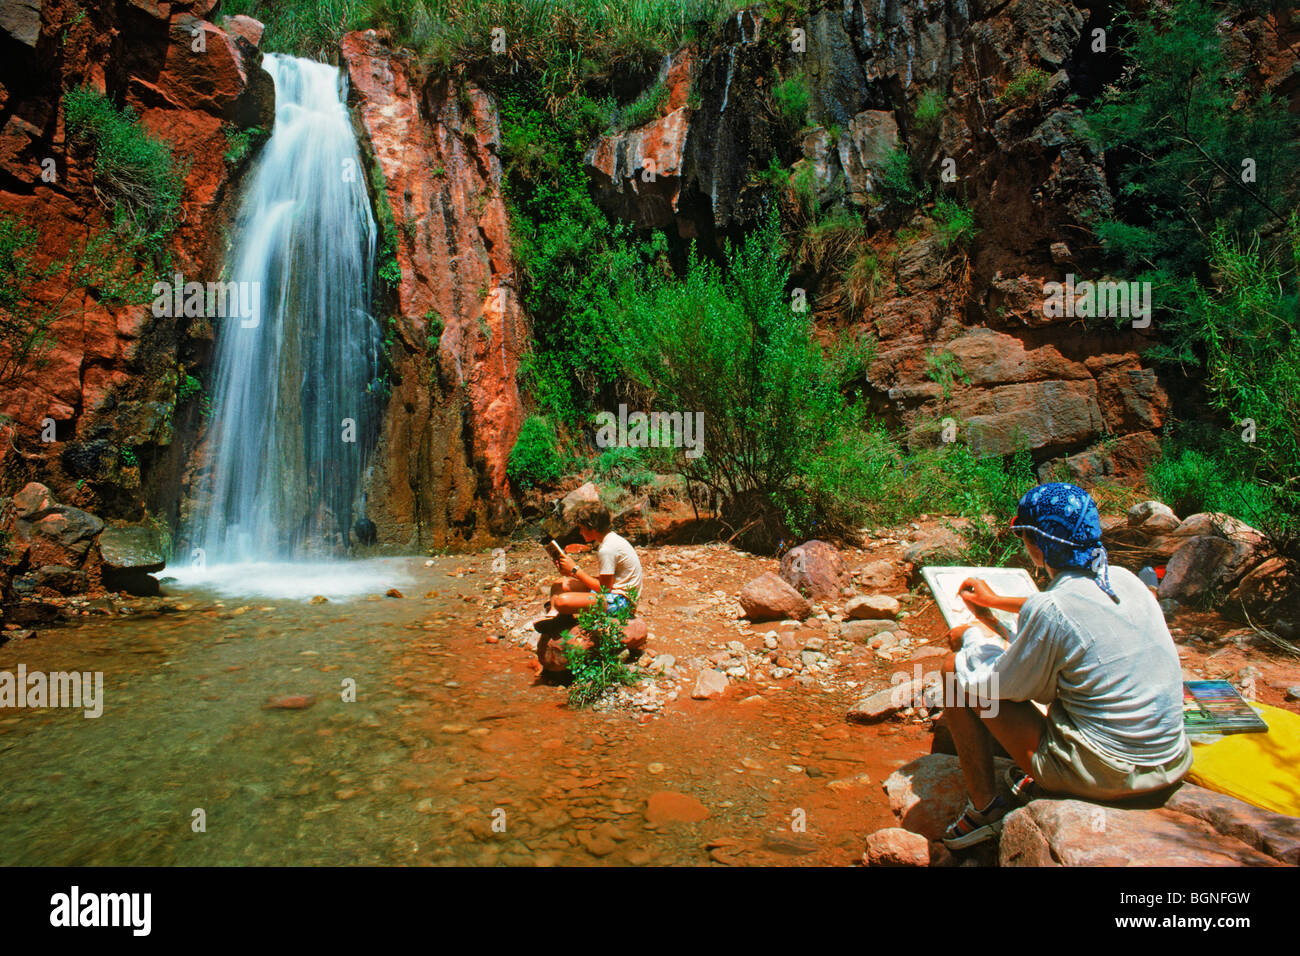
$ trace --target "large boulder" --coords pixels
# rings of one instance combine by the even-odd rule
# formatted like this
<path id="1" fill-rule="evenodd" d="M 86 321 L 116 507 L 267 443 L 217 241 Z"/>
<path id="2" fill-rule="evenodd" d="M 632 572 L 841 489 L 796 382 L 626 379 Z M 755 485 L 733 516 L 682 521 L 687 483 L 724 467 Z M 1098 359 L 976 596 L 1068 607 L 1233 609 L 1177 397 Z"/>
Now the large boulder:
<path id="1" fill-rule="evenodd" d="M 1296 580 L 1294 572 L 1283 558 L 1273 557 L 1262 561 L 1241 578 L 1229 596 L 1229 604 L 1234 607 L 1244 605 L 1248 613 L 1270 618 L 1280 615 L 1294 622 L 1300 620 L 1300 602 L 1296 599 L 1300 590 L 1300 581 Z"/>
<path id="2" fill-rule="evenodd" d="M 1006 815 L 999 844 L 999 864 L 1008 866 L 1277 866 L 1281 861 L 1222 831 L 1203 819 L 1169 808 L 1125 809 L 1077 800 L 1041 800 Z"/>
<path id="3" fill-rule="evenodd" d="M 812 599 L 821 601 L 834 600 L 840 597 L 841 589 L 847 585 L 849 576 L 841 556 L 833 546 L 821 540 L 811 540 L 789 550 L 781 559 L 779 572 L 781 577 L 801 594 Z"/>
<path id="4" fill-rule="evenodd" d="M 768 572 L 746 584 L 738 597 L 746 617 L 755 622 L 788 619 L 802 620 L 808 616 L 811 610 L 809 602 L 781 577 L 774 573 Z"/>
<path id="5" fill-rule="evenodd" d="M 32 481 L 11 499 L 14 512 L 11 529 L 18 552 L 25 551 L 27 563 L 33 567 L 53 565 L 76 569 L 83 569 L 92 545 L 104 526 L 102 520 L 86 511 L 56 503 L 48 487 Z"/>
<path id="6" fill-rule="evenodd" d="M 601 502 L 599 491 L 594 483 L 587 482 L 565 495 L 556 505 L 554 512 L 548 523 L 548 529 L 554 538 L 564 544 L 566 539 L 577 539 L 578 529 L 573 517 L 575 510 L 581 505 Z"/>
<path id="7" fill-rule="evenodd" d="M 158 582 L 151 575 L 166 568 L 166 558 L 162 542 L 156 526 L 146 524 L 105 528 L 98 538 L 103 567 L 103 582 L 108 589 L 140 595 L 153 595 L 159 592 Z"/>
<path id="8" fill-rule="evenodd" d="M 1158 591 L 1159 598 L 1189 603 L 1203 596 L 1212 594 L 1223 585 L 1236 579 L 1254 552 L 1253 547 L 1247 543 L 1202 533 L 1186 539 L 1168 560 L 1165 576 L 1161 581 Z"/>
<path id="9" fill-rule="evenodd" d="M 1196 866 L 1297 864 L 1300 860 L 1300 819 L 1256 808 L 1237 799 L 1185 783 L 1159 807 L 1139 801 L 1123 806 L 1070 799 L 1039 799 L 1008 814 L 1004 820 L 997 855 L 1001 866 Z M 883 783 L 891 809 L 903 828 L 939 840 L 945 827 L 963 810 L 968 794 L 957 756 L 934 754 L 916 759 L 895 772 Z M 1008 761 L 997 757 L 994 770 L 999 787 Z"/>
<path id="10" fill-rule="evenodd" d="M 566 643 L 574 644 L 588 650 L 592 647 L 592 641 L 588 634 L 580 627 L 575 625 L 568 630 L 569 637 L 567 642 L 563 633 L 542 635 L 537 644 L 537 657 L 544 670 L 556 673 L 567 671 L 569 664 L 566 653 Z M 631 618 L 624 627 L 623 644 L 629 651 L 639 651 L 645 648 L 648 636 L 648 627 L 643 618 Z"/>
<path id="11" fill-rule="evenodd" d="M 968 798 L 965 783 L 957 756 L 942 754 L 932 754 L 917 758 L 891 774 L 883 784 L 891 810 L 903 828 L 922 835 L 931 840 L 940 840 L 945 829 L 962 811 Z M 1000 758 L 995 761 L 995 775 L 1000 787 L 1003 771 L 1011 762 Z"/>

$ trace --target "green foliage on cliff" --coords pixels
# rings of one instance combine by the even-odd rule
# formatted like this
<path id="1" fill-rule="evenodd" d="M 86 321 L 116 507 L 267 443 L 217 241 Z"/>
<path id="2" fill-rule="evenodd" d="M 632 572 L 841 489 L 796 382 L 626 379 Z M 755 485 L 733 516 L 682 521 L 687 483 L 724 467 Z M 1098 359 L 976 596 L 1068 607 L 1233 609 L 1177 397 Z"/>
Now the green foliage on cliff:
<path id="1" fill-rule="evenodd" d="M 401 280 L 401 268 L 397 259 L 398 235 L 395 217 L 388 197 L 386 177 L 376 159 L 371 166 L 370 176 L 375 205 L 376 221 L 379 233 L 379 241 L 377 245 L 377 273 L 390 294 L 394 294 Z"/>
<path id="2" fill-rule="evenodd" d="M 548 484 L 562 477 L 565 461 L 559 450 L 556 432 L 551 422 L 543 416 L 533 415 L 524 421 L 508 460 L 507 472 L 510 482 L 522 490 Z"/>
<path id="3" fill-rule="evenodd" d="M 506 171 L 506 195 L 511 217 L 515 253 L 521 268 L 521 295 L 535 326 L 535 350 L 524 365 L 525 386 L 543 408 L 564 426 L 575 427 L 599 396 L 608 392 L 620 374 L 610 317 L 615 305 L 615 293 L 626 275 L 643 270 L 659 246 L 634 240 L 629 229 L 611 221 L 592 199 L 581 155 L 608 116 L 598 102 L 576 95 L 569 108 L 554 114 L 546 109 L 537 86 L 518 84 L 501 95 L 502 154 Z"/>
<path id="4" fill-rule="evenodd" d="M 365 15 L 370 5 L 366 0 L 223 0 L 218 11 L 226 15 L 242 14 L 254 17 L 266 26 L 260 47 L 267 51 L 288 53 L 328 62 L 337 49 L 340 37 L 348 30 L 362 28 Z"/>
<path id="5" fill-rule="evenodd" d="M 1210 403 L 1221 414 L 1219 428 L 1198 437 L 1196 453 L 1174 446 L 1152 479 L 1189 504 L 1214 502 L 1265 531 L 1278 549 L 1300 562 L 1300 349 L 1300 230 L 1294 210 L 1300 164 L 1297 121 L 1277 99 L 1252 87 L 1248 66 L 1230 51 L 1224 22 L 1238 7 L 1201 0 L 1184 0 L 1128 21 L 1131 70 L 1087 115 L 1088 123 L 1118 169 L 1117 218 L 1095 225 L 1107 251 L 1129 272 L 1127 279 L 1151 282 L 1158 343 L 1150 352 L 1173 370 L 1198 369 Z M 1205 488 L 1194 488 L 1189 476 L 1203 467 Z M 1254 423 L 1255 441 L 1242 441 L 1246 419 Z"/>
<path id="6" fill-rule="evenodd" d="M 998 98 L 1000 103 L 1006 106 L 1030 105 L 1037 102 L 1047 90 L 1051 75 L 1037 67 L 1031 67 L 1012 78 Z"/>
<path id="7" fill-rule="evenodd" d="M 811 104 L 811 91 L 806 78 L 800 73 L 773 84 L 770 93 L 773 105 L 778 115 L 791 130 L 798 131 L 806 125 Z"/>
<path id="8" fill-rule="evenodd" d="M 248 157 L 250 153 L 268 139 L 270 134 L 264 127 L 255 126 L 241 129 L 227 129 L 225 133 L 228 145 L 224 158 L 225 162 L 233 167 L 238 167 Z"/>
<path id="9" fill-rule="evenodd" d="M 263 49 L 330 60 L 344 32 L 377 27 L 389 30 L 396 44 L 414 51 L 428 66 L 441 67 L 499 57 L 502 64 L 524 61 L 547 71 L 547 81 L 565 94 L 577 91 L 585 81 L 628 60 L 645 65 L 713 28 L 720 18 L 741 5 L 737 0 L 224 0 L 221 9 L 224 14 L 244 13 L 266 24 Z"/>
<path id="10" fill-rule="evenodd" d="M 53 342 L 49 329 L 59 313 L 40 297 L 40 285 L 58 271 L 58 264 L 38 266 L 39 233 L 35 227 L 7 214 L 0 214 L 0 386 L 11 386 L 40 365 Z"/>
<path id="11" fill-rule="evenodd" d="M 659 112 L 668 101 L 669 90 L 665 82 L 656 82 L 649 87 L 635 100 L 618 113 L 617 124 L 622 128 L 634 128 L 657 118 Z"/>
<path id="12" fill-rule="evenodd" d="M 94 150 L 95 194 L 111 209 L 115 226 L 137 242 L 145 250 L 160 256 L 164 241 L 179 223 L 185 171 L 173 155 L 171 144 L 146 133 L 130 106 L 120 110 L 104 95 L 89 88 L 69 90 L 64 99 L 67 127 L 71 137 Z"/>

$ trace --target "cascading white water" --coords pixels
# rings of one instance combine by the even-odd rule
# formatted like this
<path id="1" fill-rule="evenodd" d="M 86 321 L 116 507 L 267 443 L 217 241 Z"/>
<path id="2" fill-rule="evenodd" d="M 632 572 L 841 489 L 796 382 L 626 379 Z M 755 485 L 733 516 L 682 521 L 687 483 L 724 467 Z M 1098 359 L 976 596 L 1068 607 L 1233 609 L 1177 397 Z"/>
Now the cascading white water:
<path id="1" fill-rule="evenodd" d="M 218 319 L 208 468 L 187 537 L 208 564 L 279 560 L 331 553 L 344 543 L 355 516 L 363 469 L 377 420 L 381 335 L 370 308 L 377 228 L 368 201 L 357 142 L 346 111 L 344 78 L 334 66 L 303 59 L 267 54 L 262 65 L 273 76 L 276 94 L 275 127 L 250 174 L 234 227 L 226 281 L 252 284 L 256 322 L 235 317 Z"/>

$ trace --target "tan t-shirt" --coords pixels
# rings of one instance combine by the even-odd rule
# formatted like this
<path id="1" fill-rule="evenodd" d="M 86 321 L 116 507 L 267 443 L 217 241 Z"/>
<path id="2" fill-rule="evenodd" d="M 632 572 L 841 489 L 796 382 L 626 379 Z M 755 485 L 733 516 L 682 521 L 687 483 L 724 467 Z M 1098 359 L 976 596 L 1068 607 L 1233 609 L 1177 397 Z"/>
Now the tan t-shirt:
<path id="1" fill-rule="evenodd" d="M 599 575 L 613 574 L 613 582 L 610 591 L 627 596 L 630 589 L 636 588 L 639 598 L 642 594 L 643 579 L 641 563 L 632 546 L 625 538 L 611 531 L 605 535 L 598 549 Z"/>

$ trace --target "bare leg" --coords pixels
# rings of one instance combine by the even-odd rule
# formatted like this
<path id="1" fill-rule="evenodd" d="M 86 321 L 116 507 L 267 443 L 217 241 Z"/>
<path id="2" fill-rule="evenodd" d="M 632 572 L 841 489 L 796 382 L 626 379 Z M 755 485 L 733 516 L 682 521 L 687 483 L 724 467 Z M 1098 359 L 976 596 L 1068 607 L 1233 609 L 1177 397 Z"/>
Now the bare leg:
<path id="1" fill-rule="evenodd" d="M 573 594 L 588 593 L 589 589 L 581 580 L 575 577 L 563 577 L 551 584 L 550 593 L 550 598 L 547 603 L 547 607 L 551 610 L 552 614 L 571 613 L 577 612 L 561 609 L 562 600 L 557 603 L 557 599 L 566 594 Z M 584 602 L 579 608 L 586 606 Z"/>
<path id="2" fill-rule="evenodd" d="M 552 599 L 552 607 L 560 614 L 566 614 L 575 615 L 598 600 L 599 596 L 591 592 L 565 592 L 555 595 Z"/>
<path id="3" fill-rule="evenodd" d="M 989 804 L 996 794 L 993 760 L 992 742 L 995 737 L 1023 769 L 1028 769 L 1033 754 L 1037 749 L 1045 723 L 1042 715 L 1031 703 L 998 700 L 995 707 L 981 709 L 958 705 L 955 701 L 948 701 L 944 716 L 954 741 L 972 802 L 981 809 Z M 942 667 L 947 689 L 952 690 L 955 655 L 949 654 Z"/>

